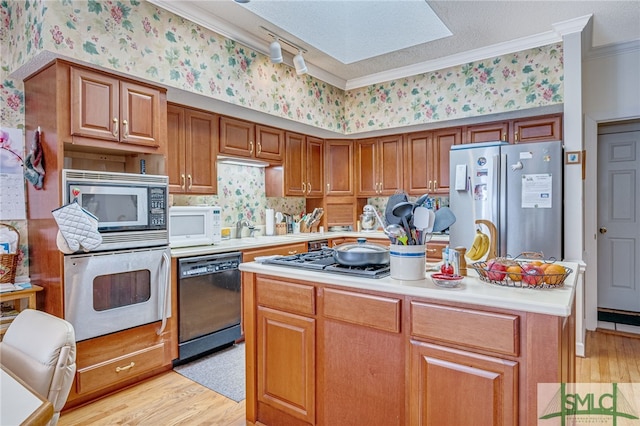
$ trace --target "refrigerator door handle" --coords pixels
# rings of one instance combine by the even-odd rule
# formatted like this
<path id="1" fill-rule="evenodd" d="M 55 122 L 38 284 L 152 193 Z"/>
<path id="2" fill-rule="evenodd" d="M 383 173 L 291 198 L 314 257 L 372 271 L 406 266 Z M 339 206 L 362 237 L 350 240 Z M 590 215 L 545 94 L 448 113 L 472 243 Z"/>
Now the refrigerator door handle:
<path id="1" fill-rule="evenodd" d="M 496 168 L 499 168 L 497 176 L 499 176 L 498 183 L 500 198 L 504 199 L 504 201 L 495 197 L 496 206 L 495 207 L 498 214 L 498 223 L 496 223 L 498 231 L 498 241 L 496 245 L 498 252 L 498 256 L 507 256 L 506 249 L 507 239 L 506 228 L 507 220 L 506 213 L 507 215 L 506 198 L 507 190 L 506 186 L 507 180 L 507 155 L 501 153 L 499 157 L 499 161 L 496 161 Z"/>

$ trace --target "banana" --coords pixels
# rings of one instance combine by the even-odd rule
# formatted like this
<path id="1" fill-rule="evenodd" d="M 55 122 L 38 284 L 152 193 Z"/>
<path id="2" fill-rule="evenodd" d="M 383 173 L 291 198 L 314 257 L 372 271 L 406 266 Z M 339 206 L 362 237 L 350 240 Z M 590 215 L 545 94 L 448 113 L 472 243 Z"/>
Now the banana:
<path id="1" fill-rule="evenodd" d="M 481 258 L 485 256 L 488 252 L 490 247 L 490 239 L 488 235 L 484 233 L 483 232 L 481 236 L 482 240 L 482 244 L 481 248 L 478 253 L 478 257 Z"/>
<path id="2" fill-rule="evenodd" d="M 466 253 L 466 257 L 475 262 L 485 256 L 489 249 L 490 243 L 489 237 L 483 232 L 478 228 L 475 235 L 472 246 Z"/>
<path id="3" fill-rule="evenodd" d="M 471 248 L 466 252 L 466 257 L 467 257 L 471 260 L 475 260 L 479 259 L 478 253 L 483 243 L 482 240 L 482 235 L 483 233 L 479 230 L 481 229 L 477 229 Z"/>

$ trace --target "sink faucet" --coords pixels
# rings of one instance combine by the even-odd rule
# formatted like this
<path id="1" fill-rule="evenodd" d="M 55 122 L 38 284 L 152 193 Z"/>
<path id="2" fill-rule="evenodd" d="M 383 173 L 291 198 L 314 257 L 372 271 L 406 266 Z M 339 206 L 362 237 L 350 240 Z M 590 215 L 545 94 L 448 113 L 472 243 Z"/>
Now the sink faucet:
<path id="1" fill-rule="evenodd" d="M 249 229 L 250 233 L 250 237 L 254 237 L 255 227 L 246 219 L 242 219 L 244 220 L 239 220 L 236 224 L 236 238 L 242 238 L 242 231 L 243 227 L 247 227 Z"/>

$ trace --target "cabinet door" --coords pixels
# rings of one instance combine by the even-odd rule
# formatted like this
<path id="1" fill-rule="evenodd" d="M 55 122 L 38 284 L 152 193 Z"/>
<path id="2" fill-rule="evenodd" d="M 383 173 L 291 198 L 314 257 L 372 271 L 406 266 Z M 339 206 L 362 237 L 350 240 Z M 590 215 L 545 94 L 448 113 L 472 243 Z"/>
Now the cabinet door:
<path id="1" fill-rule="evenodd" d="M 411 354 L 409 404 L 411 425 L 516 425 L 518 417 L 518 366 L 516 362 L 449 348 L 442 346 L 412 341 L 410 347 Z"/>
<path id="2" fill-rule="evenodd" d="M 316 324 L 315 319 L 276 310 L 259 306 L 257 314 L 257 393 L 258 401 L 296 418 L 307 422 L 311 424 L 315 424 L 315 346 Z"/>
<path id="3" fill-rule="evenodd" d="M 326 195 L 354 195 L 353 168 L 353 141 L 326 140 L 325 143 L 325 152 L 326 170 L 325 174 L 326 188 Z"/>
<path id="4" fill-rule="evenodd" d="M 305 170 L 306 164 L 305 157 L 306 153 L 305 148 L 305 136 L 303 135 L 287 132 L 285 132 L 285 161 L 284 165 L 285 171 L 284 175 L 285 189 L 285 195 L 290 196 L 306 196 L 306 175 Z"/>
<path id="5" fill-rule="evenodd" d="M 160 146 L 160 91 L 156 89 L 129 82 L 122 81 L 120 85 L 120 141 L 126 143 L 156 147 Z"/>
<path id="6" fill-rule="evenodd" d="M 227 117 L 220 117 L 220 143 L 219 150 L 221 154 L 225 154 L 243 157 L 251 157 L 254 153 L 254 141 L 255 127 L 253 123 L 248 122 Z"/>
<path id="7" fill-rule="evenodd" d="M 378 150 L 379 154 L 377 159 L 378 177 L 379 183 L 378 194 L 383 195 L 391 195 L 399 190 L 403 190 L 403 135 L 394 135 L 378 139 Z"/>
<path id="8" fill-rule="evenodd" d="M 405 365 L 407 346 L 401 330 L 401 313 L 402 301 L 397 298 L 358 293 L 339 289 L 324 288 L 322 299 L 323 325 L 319 330 L 319 358 L 325 367 L 318 369 L 318 423 L 326 425 L 405 425 L 406 370 Z"/>
<path id="9" fill-rule="evenodd" d="M 462 133 L 460 128 L 452 128 L 433 132 L 433 151 L 432 162 L 430 166 L 431 174 L 433 181 L 433 190 L 429 193 L 449 194 L 450 182 L 450 163 L 449 156 L 450 150 L 453 145 L 461 144 Z"/>
<path id="10" fill-rule="evenodd" d="M 185 119 L 184 108 L 173 105 L 167 105 L 167 137 L 168 143 L 167 158 L 169 185 L 169 189 L 170 193 L 184 193 L 186 189 L 185 156 L 186 151 L 185 142 Z"/>
<path id="11" fill-rule="evenodd" d="M 272 163 L 281 164 L 283 160 L 284 132 L 285 131 L 278 129 L 259 125 L 255 125 L 256 138 L 255 157 L 261 159 L 268 161 Z"/>
<path id="12" fill-rule="evenodd" d="M 358 140 L 356 144 L 356 171 L 357 177 L 356 196 L 377 196 L 380 188 L 376 172 L 377 158 L 377 139 L 365 139 L 363 140 Z"/>
<path id="13" fill-rule="evenodd" d="M 119 80 L 106 75 L 72 67 L 71 72 L 71 134 L 76 135 L 114 141 L 119 141 L 120 137 L 119 93 Z"/>
<path id="14" fill-rule="evenodd" d="M 405 145 L 405 159 L 404 163 L 405 177 L 405 188 L 408 193 L 412 195 L 420 195 L 429 192 L 429 180 L 433 184 L 429 176 L 429 169 L 431 158 L 432 132 L 419 132 L 413 133 L 407 135 Z"/>
<path id="15" fill-rule="evenodd" d="M 324 194 L 324 140 L 307 136 L 306 141 L 306 171 L 307 181 L 306 196 L 309 197 L 322 197 Z"/>
<path id="16" fill-rule="evenodd" d="M 217 190 L 217 177 L 216 160 L 218 141 L 218 123 L 216 115 L 209 113 L 187 109 L 185 114 L 186 156 L 186 185 L 188 193 L 197 194 L 215 194 Z"/>
<path id="17" fill-rule="evenodd" d="M 514 143 L 526 143 L 562 140 L 562 115 L 554 115 L 528 119 L 514 120 L 512 127 L 513 135 L 510 140 Z"/>
<path id="18" fill-rule="evenodd" d="M 490 142 L 497 141 L 508 141 L 509 133 L 509 122 L 496 122 L 492 123 L 469 126 L 466 129 L 466 137 L 464 143 Z"/>

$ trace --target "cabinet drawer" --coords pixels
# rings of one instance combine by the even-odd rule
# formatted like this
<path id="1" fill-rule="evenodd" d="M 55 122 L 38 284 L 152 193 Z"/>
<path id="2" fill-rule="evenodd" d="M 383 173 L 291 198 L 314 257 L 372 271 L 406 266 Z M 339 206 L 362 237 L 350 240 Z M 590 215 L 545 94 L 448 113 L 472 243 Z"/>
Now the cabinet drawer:
<path id="1" fill-rule="evenodd" d="M 396 333 L 400 333 L 401 300 L 393 298 L 357 293 L 328 288 L 324 289 L 323 302 L 323 313 L 325 317 L 344 321 L 356 324 Z"/>
<path id="2" fill-rule="evenodd" d="M 302 242 L 300 243 L 283 245 L 272 247 L 266 247 L 266 248 L 243 251 L 243 262 L 249 262 L 254 261 L 256 257 L 265 256 L 278 255 L 282 255 L 284 256 L 307 252 L 307 248 L 308 246 L 307 242 Z"/>
<path id="3" fill-rule="evenodd" d="M 519 356 L 519 318 L 514 315 L 502 314 L 443 306 L 417 302 L 411 302 L 411 332 L 412 336 L 438 340 L 464 346 L 481 349 L 508 355 Z"/>
<path id="4" fill-rule="evenodd" d="M 116 358 L 78 370 L 76 378 L 76 391 L 78 394 L 91 392 L 131 378 L 151 370 L 162 366 L 164 358 L 164 342 L 159 344 Z"/>
<path id="5" fill-rule="evenodd" d="M 256 279 L 257 296 L 256 297 L 259 305 L 265 306 L 285 311 L 313 315 L 315 314 L 315 290 L 313 286 L 292 283 L 278 280 L 263 276 L 258 276 Z"/>

